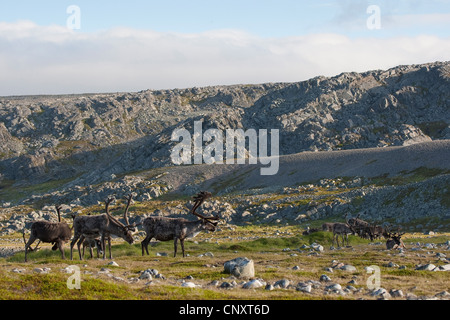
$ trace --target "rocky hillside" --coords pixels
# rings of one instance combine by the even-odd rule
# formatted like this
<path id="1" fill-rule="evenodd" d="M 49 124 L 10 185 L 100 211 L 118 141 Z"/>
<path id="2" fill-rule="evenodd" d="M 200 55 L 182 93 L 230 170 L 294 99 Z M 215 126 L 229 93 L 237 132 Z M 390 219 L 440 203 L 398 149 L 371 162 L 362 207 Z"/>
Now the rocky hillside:
<path id="1" fill-rule="evenodd" d="M 94 204 L 108 193 L 118 189 L 123 193 L 139 189 L 139 201 L 149 200 L 171 191 L 190 195 L 201 187 L 206 187 L 221 195 L 233 191 L 237 185 L 247 189 L 267 186 L 284 187 L 318 179 L 347 176 L 375 176 L 412 171 L 421 167 L 449 170 L 439 165 L 445 161 L 446 144 L 432 144 L 433 156 L 411 154 L 399 158 L 391 173 L 389 169 L 389 154 L 384 153 L 382 161 L 375 156 L 366 159 L 363 152 L 336 157 L 333 165 L 327 166 L 327 154 L 318 151 L 359 150 L 385 150 L 381 147 L 424 145 L 433 141 L 450 139 L 450 62 L 437 62 L 420 65 L 401 66 L 388 70 L 380 70 L 361 73 L 344 73 L 331 78 L 319 77 L 299 83 L 275 83 L 256 85 L 242 85 L 120 93 L 53 96 L 0 97 L 0 202 L 25 203 L 36 202 L 50 204 L 56 201 L 84 205 Z M 280 174 L 265 181 L 249 167 L 217 166 L 197 170 L 196 166 L 174 168 L 169 155 L 175 142 L 170 141 L 172 133 L 176 128 L 186 128 L 192 133 L 194 121 L 203 120 L 203 131 L 209 128 L 228 129 L 280 129 Z M 347 169 L 343 170 L 339 163 L 346 163 Z M 312 168 L 305 172 L 299 166 Z M 298 156 L 303 150 L 312 152 Z"/>
<path id="2" fill-rule="evenodd" d="M 153 91 L 149 90 L 135 93 L 93 94 L 79 95 L 7 97 L 0 98 L 0 180 L 40 182 L 78 178 L 76 183 L 85 185 L 108 181 L 112 175 L 170 165 L 171 134 L 175 128 L 192 128 L 194 120 L 204 120 L 203 128 L 280 129 L 280 154 L 292 154 L 304 151 L 334 150 L 406 145 L 418 142 L 449 138 L 450 65 L 447 61 L 421 65 L 401 66 L 385 71 L 380 70 L 361 73 L 344 73 L 331 78 L 319 77 L 303 82 L 254 85 L 242 85 Z"/>

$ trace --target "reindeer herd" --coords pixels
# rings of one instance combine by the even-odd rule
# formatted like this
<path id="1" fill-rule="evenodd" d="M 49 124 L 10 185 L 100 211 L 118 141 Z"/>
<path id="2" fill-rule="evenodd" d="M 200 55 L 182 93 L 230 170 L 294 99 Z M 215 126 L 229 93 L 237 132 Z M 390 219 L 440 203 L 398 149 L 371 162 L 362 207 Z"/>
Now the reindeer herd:
<path id="1" fill-rule="evenodd" d="M 27 253 L 38 249 L 40 242 L 53 244 L 52 250 L 59 249 L 64 260 L 65 258 L 63 245 L 71 239 L 70 246 L 70 259 L 73 260 L 73 248 L 76 244 L 81 261 L 84 256 L 84 248 L 89 245 L 91 259 L 93 255 L 93 248 L 97 248 L 97 258 L 101 252 L 104 260 L 106 256 L 106 241 L 108 241 L 109 259 L 112 259 L 111 244 L 111 236 L 120 237 L 130 244 L 134 243 L 133 235 L 136 231 L 136 227 L 142 224 L 146 233 L 146 237 L 141 243 L 143 256 L 145 251 L 148 255 L 148 244 L 152 238 L 161 241 L 167 241 L 174 240 L 174 254 L 176 258 L 178 240 L 180 241 L 183 255 L 185 258 L 184 240 L 189 237 L 194 237 L 202 231 L 214 231 L 220 219 L 216 216 L 206 217 L 195 211 L 206 199 L 210 197 L 211 193 L 204 191 L 194 197 L 194 205 L 189 212 L 201 219 L 192 222 L 183 218 L 149 217 L 139 224 L 130 224 L 128 220 L 128 211 L 133 195 L 126 196 L 127 204 L 123 214 L 124 224 L 109 213 L 109 205 L 115 200 L 111 198 L 105 199 L 105 213 L 98 215 L 72 216 L 74 225 L 70 228 L 66 222 L 61 222 L 60 206 L 56 206 L 59 222 L 37 221 L 31 225 L 30 238 L 26 242 L 24 229 L 23 236 L 25 247 L 25 262 L 27 262 Z M 31 246 L 37 239 L 38 243 L 34 249 Z M 83 253 L 81 253 L 81 245 L 83 245 Z"/>
<path id="2" fill-rule="evenodd" d="M 328 231 L 333 233 L 333 245 L 336 244 L 339 248 L 339 235 L 342 239 L 342 245 L 349 244 L 348 239 L 348 235 L 356 235 L 365 239 L 370 239 L 370 241 L 383 237 L 387 239 L 386 244 L 386 248 L 389 250 L 399 248 L 406 248 L 401 238 L 404 233 L 399 232 L 400 227 L 394 228 L 390 225 L 384 226 L 375 225 L 361 219 L 360 218 L 360 214 L 355 218 L 346 219 L 346 223 L 337 222 L 335 223 L 324 223 L 322 226 L 322 231 Z M 308 233 L 312 233 L 310 229 Z M 319 231 L 317 228 L 315 231 Z"/>
<path id="3" fill-rule="evenodd" d="M 76 243 L 80 260 L 84 258 L 85 246 L 89 247 L 91 259 L 93 255 L 93 248 L 97 249 L 97 258 L 101 254 L 106 259 L 106 240 L 108 243 L 109 259 L 112 259 L 111 244 L 111 236 L 120 237 L 130 244 L 134 243 L 133 235 L 139 225 L 143 225 L 146 236 L 141 243 L 142 255 L 149 254 L 148 245 L 152 238 L 161 241 L 167 241 L 174 240 L 174 258 L 177 253 L 178 241 L 180 241 L 183 257 L 185 257 L 184 239 L 194 237 L 202 231 L 215 231 L 220 219 L 218 216 L 204 216 L 196 212 L 205 200 L 211 197 L 211 193 L 204 191 L 193 197 L 195 203 L 189 212 L 200 219 L 193 221 L 182 218 L 156 217 L 151 215 L 138 224 L 130 224 L 128 218 L 128 212 L 132 199 L 132 194 L 126 197 L 127 203 L 123 215 L 124 224 L 110 214 L 109 207 L 114 200 L 112 197 L 105 200 L 105 214 L 77 216 L 72 214 L 73 222 L 72 227 L 61 221 L 61 206 L 56 206 L 59 222 L 37 221 L 31 225 L 29 240 L 25 240 L 25 229 L 22 233 L 25 245 L 25 263 L 29 252 L 38 250 L 40 242 L 53 244 L 52 250 L 60 250 L 63 260 L 65 258 L 63 245 L 70 240 L 70 259 L 73 260 L 73 249 Z M 321 226 L 323 231 L 329 231 L 333 233 L 333 244 L 339 245 L 339 235 L 342 240 L 342 245 L 349 244 L 348 235 L 352 234 L 372 240 L 382 237 L 387 239 L 386 245 L 387 249 L 392 249 L 405 247 L 401 238 L 404 233 L 392 230 L 390 226 L 386 227 L 377 226 L 360 219 L 359 215 L 355 218 L 346 219 L 346 223 L 337 222 L 333 223 L 325 223 Z M 321 230 L 308 228 L 303 234 L 307 234 Z M 38 243 L 34 249 L 31 246 L 37 239 Z M 80 251 L 83 244 L 83 252 Z"/>

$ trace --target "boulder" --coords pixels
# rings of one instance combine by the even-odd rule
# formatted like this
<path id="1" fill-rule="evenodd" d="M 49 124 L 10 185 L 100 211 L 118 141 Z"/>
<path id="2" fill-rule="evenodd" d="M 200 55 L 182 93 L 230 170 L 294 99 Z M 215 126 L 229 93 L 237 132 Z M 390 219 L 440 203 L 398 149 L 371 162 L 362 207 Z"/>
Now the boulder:
<path id="1" fill-rule="evenodd" d="M 224 263 L 224 272 L 227 273 L 231 274 L 239 278 L 250 278 L 255 276 L 254 264 L 253 260 L 249 259 L 245 257 L 239 257 L 232 260 L 230 260 Z"/>

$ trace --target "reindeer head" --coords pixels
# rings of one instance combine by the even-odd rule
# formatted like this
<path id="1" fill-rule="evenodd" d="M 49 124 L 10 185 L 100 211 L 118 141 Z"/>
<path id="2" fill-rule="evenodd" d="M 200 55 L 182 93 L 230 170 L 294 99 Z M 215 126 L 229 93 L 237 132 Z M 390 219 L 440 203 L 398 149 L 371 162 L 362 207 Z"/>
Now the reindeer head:
<path id="1" fill-rule="evenodd" d="M 128 199 L 127 197 L 128 203 L 126 209 L 124 213 L 124 217 L 126 225 L 125 225 L 118 220 L 113 217 L 109 212 L 109 204 L 115 199 L 113 198 L 108 198 L 105 202 L 106 208 L 106 212 L 108 219 L 108 223 L 113 225 L 116 231 L 115 235 L 120 237 L 130 244 L 133 244 L 134 241 L 132 233 L 132 229 L 134 232 L 134 226 L 129 224 L 128 221 L 127 215 L 132 196 L 130 195 Z"/>
<path id="2" fill-rule="evenodd" d="M 208 198 L 212 196 L 212 194 L 206 191 L 202 191 L 197 195 L 193 197 L 195 201 L 193 207 L 190 212 L 196 216 L 202 219 L 202 223 L 201 228 L 204 230 L 210 231 L 214 232 L 220 219 L 218 216 L 216 216 L 206 217 L 196 212 L 196 209 Z"/>

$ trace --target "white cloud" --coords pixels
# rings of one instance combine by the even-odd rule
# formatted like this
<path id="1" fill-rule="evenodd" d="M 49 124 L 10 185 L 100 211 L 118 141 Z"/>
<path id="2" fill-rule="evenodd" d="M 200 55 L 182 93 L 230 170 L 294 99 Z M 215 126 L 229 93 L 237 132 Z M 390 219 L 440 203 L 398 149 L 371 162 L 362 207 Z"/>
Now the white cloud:
<path id="1" fill-rule="evenodd" d="M 415 37 L 400 37 L 387 39 L 367 38 L 352 39 L 338 34 L 315 34 L 298 37 L 272 38 L 262 38 L 237 30 L 219 30 L 196 34 L 161 33 L 152 31 L 117 28 L 95 33 L 77 33 L 60 26 L 39 26 L 31 22 L 23 21 L 15 23 L 0 23 L 0 95 L 133 91 L 146 89 L 177 88 L 225 84 L 301 81 L 319 75 L 331 76 L 346 71 L 363 71 L 388 68 L 400 64 L 421 63 L 449 59 L 450 39 L 426 35 Z"/>

